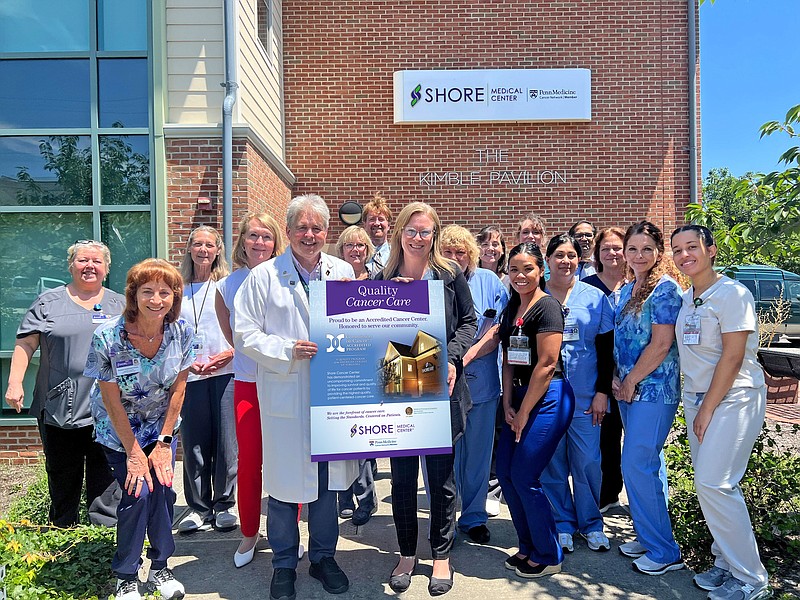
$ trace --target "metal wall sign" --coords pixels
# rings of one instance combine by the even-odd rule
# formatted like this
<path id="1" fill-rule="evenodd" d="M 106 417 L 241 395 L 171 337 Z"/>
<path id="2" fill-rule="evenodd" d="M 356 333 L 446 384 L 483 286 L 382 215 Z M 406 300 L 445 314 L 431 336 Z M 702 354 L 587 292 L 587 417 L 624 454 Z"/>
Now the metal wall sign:
<path id="1" fill-rule="evenodd" d="M 396 71 L 394 75 L 394 124 L 486 122 L 591 121 L 591 73 L 589 69 L 575 68 L 571 69 L 504 69 L 482 70 L 430 70 Z"/>

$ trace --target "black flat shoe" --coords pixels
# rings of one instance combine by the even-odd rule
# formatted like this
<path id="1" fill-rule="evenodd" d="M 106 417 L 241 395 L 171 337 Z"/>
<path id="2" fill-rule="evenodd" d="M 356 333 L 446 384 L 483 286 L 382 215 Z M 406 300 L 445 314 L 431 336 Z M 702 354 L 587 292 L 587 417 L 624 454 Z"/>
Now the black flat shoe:
<path id="1" fill-rule="evenodd" d="M 466 533 L 473 542 L 480 544 L 488 544 L 490 540 L 490 532 L 485 524 L 479 525 L 468 529 Z"/>
<path id="2" fill-rule="evenodd" d="M 439 596 L 448 593 L 453 588 L 454 580 L 453 582 L 454 570 L 453 565 L 450 565 L 450 577 L 447 579 L 441 579 L 431 576 L 428 587 L 428 591 L 431 596 Z"/>
<path id="3" fill-rule="evenodd" d="M 527 563 L 528 557 L 520 557 L 515 554 L 508 557 L 504 562 L 505 568 L 513 571 L 519 566 Z"/>
<path id="4" fill-rule="evenodd" d="M 411 579 L 418 565 L 418 560 L 416 557 L 411 572 L 394 575 L 390 575 L 389 585 L 392 590 L 397 593 L 401 593 L 405 591 L 410 587 Z"/>

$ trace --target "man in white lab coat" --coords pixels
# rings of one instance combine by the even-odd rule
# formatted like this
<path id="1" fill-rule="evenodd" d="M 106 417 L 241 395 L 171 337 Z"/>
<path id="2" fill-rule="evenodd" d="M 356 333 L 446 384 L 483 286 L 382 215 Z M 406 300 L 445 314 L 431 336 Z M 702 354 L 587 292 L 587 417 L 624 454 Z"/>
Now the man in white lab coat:
<path id="1" fill-rule="evenodd" d="M 357 476 L 357 461 L 310 462 L 310 361 L 317 352 L 317 345 L 309 340 L 309 281 L 354 278 L 352 267 L 344 261 L 321 252 L 327 236 L 330 213 L 322 198 L 316 195 L 304 195 L 293 199 L 287 208 L 286 231 L 290 244 L 285 253 L 254 268 L 242 285 L 235 299 L 235 345 L 258 363 L 257 386 L 262 423 L 264 488 L 269 496 L 267 529 L 273 556 L 273 573 L 270 592 L 271 600 L 294 600 L 299 538 L 297 523 L 298 503 L 308 504 L 310 575 L 321 581 L 325 590 L 334 594 L 346 592 L 350 583 L 334 559 L 338 539 L 337 490 L 346 490 Z"/>

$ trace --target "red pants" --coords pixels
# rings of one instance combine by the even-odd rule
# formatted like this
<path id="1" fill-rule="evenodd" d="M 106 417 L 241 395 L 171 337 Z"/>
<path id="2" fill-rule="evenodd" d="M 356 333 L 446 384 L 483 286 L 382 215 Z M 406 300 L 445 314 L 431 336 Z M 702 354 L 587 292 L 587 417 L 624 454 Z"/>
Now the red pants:
<path id="1" fill-rule="evenodd" d="M 242 536 L 251 537 L 257 535 L 260 523 L 262 488 L 262 433 L 256 383 L 234 380 L 234 406 L 236 421 L 236 432 L 239 452 L 238 459 L 238 507 Z"/>
<path id="2" fill-rule="evenodd" d="M 238 507 L 242 536 L 253 537 L 258 533 L 260 523 L 263 482 L 262 477 L 262 432 L 256 382 L 234 381 L 234 406 L 236 421 L 236 431 L 238 446 L 238 472 L 237 485 Z M 299 522 L 302 505 L 298 505 L 298 521 Z"/>

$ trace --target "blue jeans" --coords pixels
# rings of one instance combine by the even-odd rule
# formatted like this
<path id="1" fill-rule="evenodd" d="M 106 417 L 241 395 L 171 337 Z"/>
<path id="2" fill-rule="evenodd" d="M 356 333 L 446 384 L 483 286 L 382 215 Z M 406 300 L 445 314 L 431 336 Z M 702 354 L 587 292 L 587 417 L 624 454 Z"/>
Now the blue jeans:
<path id="1" fill-rule="evenodd" d="M 542 488 L 540 479 L 543 471 L 551 459 L 559 442 L 564 435 L 572 419 L 575 401 L 571 386 L 565 379 L 553 379 L 545 396 L 534 406 L 519 442 L 515 442 L 515 435 L 508 424 L 503 425 L 497 450 L 497 475 L 519 539 L 519 552 L 537 564 L 556 565 L 563 561 L 563 553 L 558 541 L 555 523 L 549 502 Z M 513 392 L 516 398 L 522 398 L 528 387 L 515 388 Z"/>

